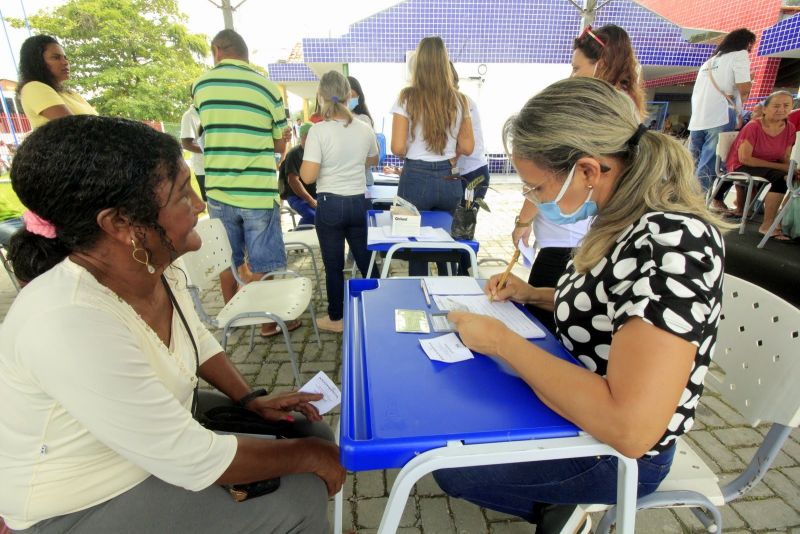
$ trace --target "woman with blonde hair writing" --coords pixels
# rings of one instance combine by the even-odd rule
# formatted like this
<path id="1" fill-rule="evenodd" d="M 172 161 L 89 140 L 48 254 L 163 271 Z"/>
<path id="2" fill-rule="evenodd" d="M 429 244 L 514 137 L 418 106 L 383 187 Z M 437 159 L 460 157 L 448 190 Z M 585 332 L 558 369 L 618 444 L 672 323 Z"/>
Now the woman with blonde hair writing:
<path id="1" fill-rule="evenodd" d="M 507 361 L 545 404 L 592 436 L 638 461 L 638 496 L 652 493 L 669 472 L 677 437 L 690 430 L 715 345 L 722 298 L 724 249 L 719 220 L 706 208 L 690 154 L 675 138 L 646 129 L 626 95 L 606 82 L 589 78 L 572 78 L 555 83 L 528 101 L 519 113 L 507 121 L 503 134 L 522 181 L 522 194 L 548 218 L 562 224 L 594 217 L 594 221 L 555 287 L 534 287 L 512 275 L 503 286 L 496 275 L 486 283 L 486 293 L 497 300 L 509 299 L 554 311 L 559 341 L 584 365 L 580 367 L 555 357 L 516 334 L 495 318 L 463 312 L 449 312 L 463 342 L 472 350 Z M 615 503 L 618 465 L 615 458 L 597 457 L 439 470 L 433 475 L 447 493 L 495 510 L 516 515 L 537 524 L 536 534 L 557 532 L 578 503 Z"/>
<path id="2" fill-rule="evenodd" d="M 391 149 L 394 154 L 406 160 L 399 180 L 398 195 L 414 204 L 420 210 L 432 210 L 454 212 L 462 197 L 461 180 L 455 162 L 458 155 L 470 155 L 474 148 L 474 139 L 467 98 L 455 88 L 446 47 L 440 37 L 426 37 L 421 40 L 417 48 L 411 72 L 411 84 L 402 90 L 396 104 L 392 109 L 393 117 Z M 409 275 L 427 275 L 427 266 L 424 262 L 412 261 L 409 265 Z M 445 265 L 439 265 L 440 273 Z"/>

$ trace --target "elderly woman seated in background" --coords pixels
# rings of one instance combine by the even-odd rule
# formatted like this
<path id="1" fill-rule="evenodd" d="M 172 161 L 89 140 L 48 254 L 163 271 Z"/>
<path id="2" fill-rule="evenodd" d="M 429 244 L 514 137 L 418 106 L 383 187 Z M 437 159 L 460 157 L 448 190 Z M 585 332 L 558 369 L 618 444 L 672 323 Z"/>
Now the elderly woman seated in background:
<path id="1" fill-rule="evenodd" d="M 0 515 L 15 532 L 305 532 L 325 532 L 327 496 L 339 490 L 345 477 L 332 436 L 309 401 L 320 399 L 318 394 L 289 393 L 267 396 L 263 390 L 253 392 L 197 317 L 187 290 L 185 275 L 174 262 L 184 253 L 200 249 L 201 240 L 194 227 L 205 205 L 191 187 L 189 171 L 176 140 L 141 123 L 86 115 L 62 118 L 40 127 L 22 144 L 12 166 L 12 184 L 21 201 L 40 218 L 12 238 L 10 254 L 18 276 L 29 283 L 20 293 L 0 329 L 0 481 Z M 197 402 L 201 414 L 211 398 L 196 391 L 200 377 L 265 420 L 292 427 L 300 434 L 328 437 L 278 440 L 217 434 L 202 427 L 192 416 Z M 280 488 L 270 494 L 238 504 L 221 485 L 246 483 L 281 477 Z"/>
<path id="2" fill-rule="evenodd" d="M 729 153 L 726 165 L 729 172 L 741 172 L 764 178 L 772 184 L 764 200 L 764 218 L 758 230 L 763 235 L 768 231 L 776 216 L 781 201 L 787 190 L 786 175 L 788 171 L 790 154 L 796 137 L 796 128 L 786 119 L 792 107 L 792 94 L 786 91 L 777 91 L 769 96 L 763 103 L 764 113 L 760 120 L 752 120 L 745 125 L 738 135 Z M 791 239 L 782 233 L 781 228 L 776 228 L 770 237 L 782 241 Z M 739 215 L 744 206 L 743 196 L 740 186 L 737 190 Z"/>

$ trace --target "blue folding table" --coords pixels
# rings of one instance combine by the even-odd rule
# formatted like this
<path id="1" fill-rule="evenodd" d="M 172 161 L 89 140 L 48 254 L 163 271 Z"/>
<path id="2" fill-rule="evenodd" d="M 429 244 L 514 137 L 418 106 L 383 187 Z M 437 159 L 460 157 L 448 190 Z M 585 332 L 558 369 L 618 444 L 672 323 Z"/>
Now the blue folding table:
<path id="1" fill-rule="evenodd" d="M 445 250 L 462 250 L 468 252 L 471 248 L 470 258 L 473 268 L 473 272 L 477 274 L 477 262 L 476 255 L 479 249 L 479 242 L 472 240 L 459 240 L 447 242 L 427 242 L 419 241 L 414 237 L 410 237 L 402 243 L 391 242 L 367 244 L 367 249 L 372 252 L 367 273 L 372 273 L 378 254 L 386 253 L 384 272 L 388 272 L 388 265 L 395 250 L 403 248 L 413 248 L 420 252 L 441 252 Z M 442 211 L 421 211 L 421 226 L 440 228 L 450 232 L 452 217 L 449 213 Z M 380 210 L 368 210 L 367 215 L 367 227 L 374 227 L 380 226 L 378 219 L 381 213 L 388 213 Z"/>
<path id="2" fill-rule="evenodd" d="M 395 532 L 410 491 L 418 479 L 432 471 L 444 468 L 612 454 L 619 457 L 618 528 L 621 533 L 632 533 L 636 501 L 637 464 L 586 434 L 544 405 L 527 385 L 507 366 L 492 358 L 477 353 L 472 360 L 450 364 L 430 360 L 420 346 L 419 339 L 443 334 L 395 333 L 394 309 L 437 310 L 426 305 L 419 279 L 397 278 L 393 279 L 353 279 L 348 281 L 345 297 L 340 442 L 342 463 L 350 471 L 402 468 L 394 484 L 378 533 Z M 546 338 L 531 341 L 559 358 L 577 363 L 549 332 Z M 337 495 L 335 533 L 341 533 L 341 493 Z"/>

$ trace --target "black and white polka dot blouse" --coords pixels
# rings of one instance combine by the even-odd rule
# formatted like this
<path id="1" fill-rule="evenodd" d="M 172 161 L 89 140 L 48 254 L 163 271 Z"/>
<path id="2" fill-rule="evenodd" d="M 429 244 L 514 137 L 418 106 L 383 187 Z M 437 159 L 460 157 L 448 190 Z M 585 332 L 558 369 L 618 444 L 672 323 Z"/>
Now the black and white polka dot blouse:
<path id="1" fill-rule="evenodd" d="M 565 347 L 589 369 L 605 377 L 612 335 L 631 317 L 638 317 L 655 326 L 689 341 L 697 347 L 693 367 L 674 414 L 664 434 L 648 455 L 658 454 L 693 426 L 695 409 L 703 389 L 703 380 L 708 368 L 715 344 L 721 306 L 724 250 L 723 238 L 717 228 L 692 215 L 676 213 L 650 212 L 626 229 L 618 238 L 610 254 L 584 275 L 576 273 L 571 261 L 557 285 L 554 311 L 558 335 Z"/>

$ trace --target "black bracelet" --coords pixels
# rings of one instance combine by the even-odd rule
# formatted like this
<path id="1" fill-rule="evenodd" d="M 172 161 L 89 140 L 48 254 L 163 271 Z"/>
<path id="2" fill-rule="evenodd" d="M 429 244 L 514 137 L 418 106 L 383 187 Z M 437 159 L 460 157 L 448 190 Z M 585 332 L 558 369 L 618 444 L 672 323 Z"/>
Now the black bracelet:
<path id="1" fill-rule="evenodd" d="M 262 388 L 259 388 L 252 391 L 237 401 L 236 404 L 242 408 L 246 408 L 249 403 L 253 400 L 258 397 L 266 396 L 268 394 L 266 389 Z"/>

